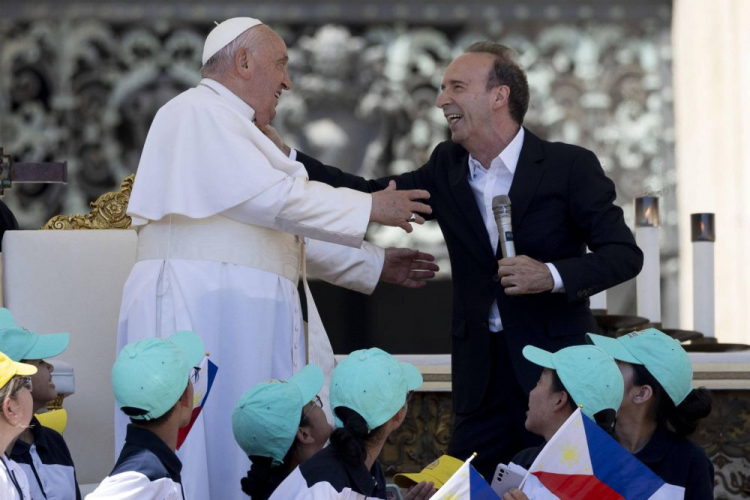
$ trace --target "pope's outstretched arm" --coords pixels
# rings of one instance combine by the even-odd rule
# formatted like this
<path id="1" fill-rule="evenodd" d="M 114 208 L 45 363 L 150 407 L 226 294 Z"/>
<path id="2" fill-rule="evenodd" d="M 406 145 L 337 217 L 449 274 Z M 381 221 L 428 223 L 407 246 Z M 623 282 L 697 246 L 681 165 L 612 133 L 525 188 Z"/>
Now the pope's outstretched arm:
<path id="1" fill-rule="evenodd" d="M 195 219 L 224 214 L 236 220 L 320 240 L 356 247 L 360 246 L 369 222 L 401 227 L 407 231 L 412 231 L 408 221 L 412 214 L 430 214 L 431 208 L 418 200 L 428 198 L 430 194 L 422 190 L 398 191 L 394 188 L 371 194 L 335 188 L 309 180 L 303 166 L 285 156 L 248 120 L 218 96 L 193 89 L 172 100 L 157 113 L 145 144 L 128 210 L 136 227 L 150 221 L 158 221 L 171 214 L 183 215 Z M 419 215 L 414 222 L 420 223 L 424 220 Z"/>

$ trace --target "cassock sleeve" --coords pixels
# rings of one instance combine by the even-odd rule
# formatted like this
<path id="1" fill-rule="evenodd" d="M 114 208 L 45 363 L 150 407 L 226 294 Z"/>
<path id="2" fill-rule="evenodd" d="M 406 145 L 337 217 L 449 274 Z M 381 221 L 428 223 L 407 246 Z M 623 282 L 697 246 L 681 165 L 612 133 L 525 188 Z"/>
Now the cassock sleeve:
<path id="1" fill-rule="evenodd" d="M 285 177 L 256 196 L 240 204 L 225 210 L 222 214 L 237 221 L 275 229 L 309 238 L 357 248 L 361 246 L 369 219 L 372 203 L 371 195 L 347 189 L 336 189 L 321 183 L 310 181 L 303 177 Z M 342 207 L 350 207 L 350 212 L 342 214 Z"/>
<path id="2" fill-rule="evenodd" d="M 197 220 L 233 209 L 231 218 L 303 236 L 356 247 L 360 246 L 369 221 L 372 204 L 372 195 L 348 189 L 336 189 L 321 183 L 310 181 L 302 165 L 287 158 L 249 119 L 221 101 L 186 92 L 163 107 L 154 120 L 144 147 L 128 209 L 134 225 L 140 225 L 150 220 L 157 221 L 170 214 L 180 214 Z"/>
<path id="3" fill-rule="evenodd" d="M 335 285 L 366 294 L 371 294 L 379 281 L 383 266 L 385 249 L 364 241 L 362 247 L 357 249 L 311 239 L 306 239 L 307 271 L 309 275 Z"/>

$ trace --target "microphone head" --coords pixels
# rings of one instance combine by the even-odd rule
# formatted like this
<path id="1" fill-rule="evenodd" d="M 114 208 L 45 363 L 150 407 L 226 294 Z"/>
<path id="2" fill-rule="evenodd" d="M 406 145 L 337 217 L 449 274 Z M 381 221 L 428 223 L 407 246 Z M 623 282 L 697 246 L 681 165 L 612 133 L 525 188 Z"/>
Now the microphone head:
<path id="1" fill-rule="evenodd" d="M 508 195 L 499 195 L 492 198 L 492 206 L 493 208 L 503 206 L 508 206 L 508 208 L 511 204 L 511 201 Z"/>

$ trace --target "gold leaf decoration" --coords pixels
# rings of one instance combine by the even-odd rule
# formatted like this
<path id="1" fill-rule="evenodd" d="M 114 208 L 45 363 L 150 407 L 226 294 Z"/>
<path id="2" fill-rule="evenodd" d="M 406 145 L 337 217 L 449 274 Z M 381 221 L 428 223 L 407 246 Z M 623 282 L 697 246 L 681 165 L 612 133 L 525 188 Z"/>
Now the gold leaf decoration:
<path id="1" fill-rule="evenodd" d="M 84 216 L 79 214 L 66 216 L 60 215 L 51 218 L 41 229 L 65 230 L 80 229 L 128 229 L 131 225 L 131 218 L 126 215 L 129 200 L 136 174 L 130 174 L 121 184 L 119 192 L 109 192 L 102 195 L 95 201 L 91 203 L 92 211 Z"/>

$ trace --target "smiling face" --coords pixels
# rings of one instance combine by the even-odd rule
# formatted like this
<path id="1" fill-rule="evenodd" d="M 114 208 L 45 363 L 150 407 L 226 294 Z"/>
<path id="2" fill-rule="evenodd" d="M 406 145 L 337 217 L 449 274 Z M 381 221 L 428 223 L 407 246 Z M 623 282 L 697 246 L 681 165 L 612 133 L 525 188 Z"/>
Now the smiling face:
<path id="1" fill-rule="evenodd" d="M 308 426 L 305 426 L 307 431 L 314 439 L 318 449 L 322 448 L 328 440 L 333 429 L 328 421 L 322 408 L 315 403 L 315 401 L 312 401 L 303 407 L 303 415 L 307 415 Z"/>
<path id="2" fill-rule="evenodd" d="M 245 74 L 247 78 L 246 93 L 245 101 L 255 110 L 255 118 L 257 126 L 266 126 L 275 116 L 276 110 L 282 91 L 291 90 L 292 84 L 287 69 L 289 59 L 286 46 L 283 40 L 267 26 L 259 26 L 254 29 L 261 30 L 250 49 L 240 49 L 239 64 L 240 72 Z"/>
<path id="3" fill-rule="evenodd" d="M 496 100 L 498 87 L 488 88 L 488 79 L 496 57 L 486 53 L 466 53 L 455 59 L 447 68 L 441 85 L 441 91 L 436 101 L 436 106 L 442 109 L 450 128 L 452 141 L 470 150 L 473 142 L 480 141 L 486 134 L 491 125 L 495 111 L 493 104 Z"/>
<path id="4" fill-rule="evenodd" d="M 37 372 L 30 377 L 32 381 L 32 393 L 34 404 L 34 411 L 44 408 L 47 404 L 57 398 L 58 394 L 55 385 L 52 381 L 52 373 L 55 367 L 43 360 L 25 360 L 23 362 L 37 367 Z"/>
<path id="5" fill-rule="evenodd" d="M 552 370 L 545 368 L 542 372 L 536 385 L 529 394 L 528 409 L 526 416 L 525 426 L 527 430 L 533 433 L 547 438 L 550 430 L 557 427 L 556 410 L 566 405 L 560 405 L 565 392 L 555 391 L 553 385 L 553 374 Z"/>

